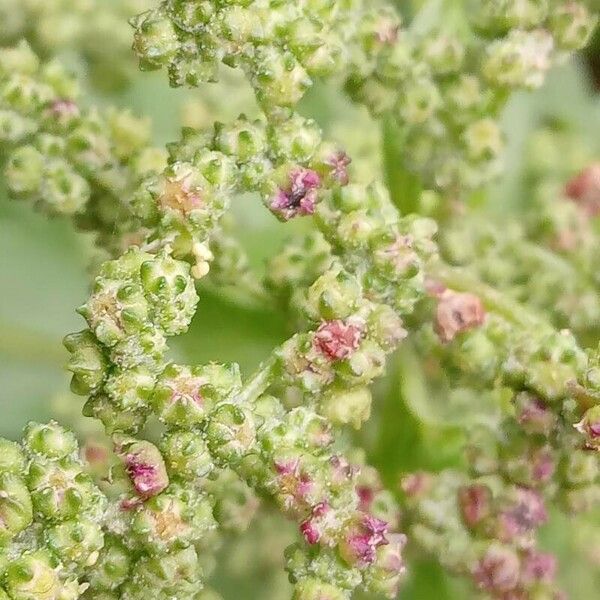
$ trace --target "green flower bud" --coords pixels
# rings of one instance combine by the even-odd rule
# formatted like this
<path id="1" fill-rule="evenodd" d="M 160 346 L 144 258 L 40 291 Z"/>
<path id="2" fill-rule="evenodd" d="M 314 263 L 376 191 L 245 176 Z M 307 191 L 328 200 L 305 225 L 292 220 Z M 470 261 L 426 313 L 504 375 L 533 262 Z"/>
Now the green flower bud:
<path id="1" fill-rule="evenodd" d="M 359 429 L 366 420 L 370 417 L 372 398 L 370 390 L 365 387 L 360 387 L 347 390 L 333 388 L 326 393 L 321 400 L 321 404 L 320 408 L 323 414 L 335 425 L 341 426 L 349 424 L 352 424 L 355 429 Z"/>
<path id="2" fill-rule="evenodd" d="M 438 109 L 441 103 L 441 99 L 440 94 L 434 82 L 427 78 L 423 78 L 407 83 L 398 100 L 396 110 L 399 117 L 402 121 L 410 125 L 419 125 L 431 119 L 434 114 Z"/>
<path id="3" fill-rule="evenodd" d="M 165 255 L 143 263 L 140 270 L 142 284 L 148 301 L 152 307 L 152 317 L 155 324 L 160 327 L 168 335 L 176 335 L 186 331 L 195 312 L 198 299 L 193 280 L 190 275 L 190 269 L 189 265 Z"/>
<path id="4" fill-rule="evenodd" d="M 19 148 L 12 152 L 9 160 L 5 169 L 5 173 L 7 185 L 11 192 L 17 196 L 25 196 L 38 194 L 42 184 L 44 173 L 44 158 L 40 152 L 32 146 L 27 145 Z"/>
<path id="5" fill-rule="evenodd" d="M 128 549 L 116 538 L 109 535 L 106 540 L 104 546 L 100 552 L 98 560 L 90 571 L 90 582 L 91 588 L 95 590 L 100 589 L 113 590 L 119 587 L 128 578 L 130 570 L 131 560 Z"/>
<path id="6" fill-rule="evenodd" d="M 33 119 L 21 116 L 17 112 L 10 110 L 0 110 L 0 140 L 9 143 L 17 143 L 23 140 L 29 135 L 34 133 L 37 129 L 37 124 Z M 20 178 L 20 175 L 15 174 L 17 179 Z"/>
<path id="7" fill-rule="evenodd" d="M 215 527 L 215 523 L 210 502 L 199 492 L 172 484 L 166 491 L 150 499 L 137 509 L 132 521 L 132 533 L 142 546 L 152 553 L 163 553 L 172 549 L 185 547 L 194 541 L 200 539 Z"/>
<path id="8" fill-rule="evenodd" d="M 44 182 L 40 189 L 40 198 L 45 208 L 52 214 L 65 214 L 69 215 L 80 212 L 83 210 L 91 195 L 90 187 L 86 179 L 77 173 L 68 162 L 61 160 L 51 160 L 46 165 L 44 172 Z"/>
<path id="9" fill-rule="evenodd" d="M 164 9 L 160 9 L 148 11 L 131 20 L 135 30 L 133 48 L 140 60 L 140 67 L 144 70 L 151 70 L 158 69 L 167 64 L 175 58 L 179 48 L 179 42 L 175 28 Z"/>
<path id="10" fill-rule="evenodd" d="M 24 434 L 24 445 L 28 451 L 50 459 L 60 459 L 72 456 L 76 453 L 78 446 L 77 440 L 74 434 L 70 431 L 66 430 L 53 421 L 46 424 L 42 424 L 30 422 L 25 429 Z"/>
<path id="11" fill-rule="evenodd" d="M 66 368 L 73 373 L 71 384 L 71 390 L 78 395 L 87 395 L 92 394 L 99 390 L 103 383 L 107 372 L 107 361 L 102 348 L 97 342 L 89 329 L 68 335 L 64 338 L 63 343 L 66 349 L 72 354 Z"/>
<path id="12" fill-rule="evenodd" d="M 235 464 L 249 451 L 256 442 L 256 434 L 255 427 L 251 413 L 234 404 L 222 404 L 212 413 L 206 430 L 207 442 L 211 452 L 218 461 L 225 465 Z"/>
<path id="13" fill-rule="evenodd" d="M 434 73 L 438 75 L 446 75 L 460 71 L 461 69 L 465 54 L 465 49 L 459 40 L 439 33 L 434 36 L 430 36 L 424 40 L 421 51 L 422 56 L 425 61 L 431 68 Z"/>
<path id="14" fill-rule="evenodd" d="M 91 567 L 95 565 L 104 542 L 104 538 L 101 525 L 89 519 L 80 516 L 75 520 L 65 521 L 46 530 L 45 539 L 47 546 L 63 564 L 68 565 L 74 564 L 83 567 Z"/>
<path id="15" fill-rule="evenodd" d="M 3 438 L 0 438 L 0 474 L 6 472 L 18 475 L 22 474 L 25 470 L 26 466 L 26 460 L 22 450 L 18 444 Z"/>
<path id="16" fill-rule="evenodd" d="M 152 400 L 155 410 L 164 422 L 171 425 L 192 426 L 203 421 L 216 403 L 228 397 L 237 391 L 241 385 L 238 365 L 219 365 L 213 364 L 194 368 L 182 367 L 171 363 L 166 367 L 158 381 Z"/>
<path id="17" fill-rule="evenodd" d="M 82 472 L 81 465 L 71 460 L 64 459 L 58 462 L 32 462 L 29 468 L 27 482 L 30 489 L 34 509 L 42 518 L 50 520 L 61 520 L 77 517 L 86 506 L 101 504 L 99 493 L 88 476 Z"/>
<path id="18" fill-rule="evenodd" d="M 259 507 L 260 503 L 252 489 L 231 470 L 225 470 L 220 473 L 215 480 L 209 482 L 208 491 L 214 490 L 215 500 L 214 515 L 220 527 L 227 531 L 240 534 L 246 531 L 250 525 Z"/>
<path id="19" fill-rule="evenodd" d="M 17 559 L 10 562 L 5 572 L 5 586 L 11 600 L 76 600 L 79 596 L 79 585 L 74 581 L 61 582 L 59 575 L 47 552 L 42 550 L 29 554 L 24 554 Z"/>
<path id="20" fill-rule="evenodd" d="M 310 318 L 316 321 L 323 320 L 344 319 L 355 313 L 362 298 L 362 288 L 357 280 L 339 267 L 334 267 L 321 276 L 308 290 L 306 306 L 306 311 Z"/>
<path id="21" fill-rule="evenodd" d="M 29 492 L 22 479 L 16 474 L 4 472 L 0 474 L 0 544 L 4 544 L 8 542 L 19 533 L 29 526 L 33 518 L 33 512 L 32 503 Z"/>
<path id="22" fill-rule="evenodd" d="M 553 7 L 549 21 L 549 28 L 554 37 L 558 47 L 563 50 L 570 51 L 578 50 L 586 46 L 598 22 L 598 16 L 591 14 L 587 7 L 583 3 L 569 0 L 557 7 Z"/>
<path id="23" fill-rule="evenodd" d="M 193 430 L 189 431 L 175 431 L 164 434 L 160 447 L 169 472 L 184 479 L 197 480 L 207 477 L 214 470 L 214 465 L 206 443 L 198 431 Z"/>
<path id="24" fill-rule="evenodd" d="M 291 117 L 282 123 L 278 123 L 276 127 L 272 125 L 268 127 L 268 139 L 270 148 L 279 161 L 283 162 L 306 163 L 313 157 L 321 141 L 321 130 L 315 121 L 303 118 L 295 112 Z"/>
<path id="25" fill-rule="evenodd" d="M 339 372 L 342 377 L 350 382 L 354 385 L 367 384 L 384 373 L 386 359 L 385 353 L 381 347 L 374 342 L 366 340 L 361 343 L 360 347 L 349 356 L 340 366 Z"/>
<path id="26" fill-rule="evenodd" d="M 83 408 L 83 415 L 87 417 L 92 417 L 102 422 L 108 435 L 118 432 L 135 432 L 142 428 L 146 421 L 147 416 L 145 412 L 132 410 L 126 411 L 118 407 L 105 395 L 91 396 Z"/>
<path id="27" fill-rule="evenodd" d="M 86 319 L 93 333 L 100 342 L 107 346 L 114 346 L 136 332 L 141 331 L 149 320 L 149 307 L 141 286 L 132 281 L 109 280 L 101 276 L 96 279 L 92 295 L 86 304 L 79 308 L 78 312 Z"/>
<path id="28" fill-rule="evenodd" d="M 294 587 L 293 600 L 348 600 L 350 596 L 349 592 L 341 589 L 333 585 L 314 579 L 306 579 L 298 582 Z"/>
<path id="29" fill-rule="evenodd" d="M 260 105 L 267 111 L 274 107 L 291 107 L 297 104 L 307 90 L 312 85 L 312 81 L 305 70 L 291 52 L 281 52 L 266 46 L 257 51 L 256 63 L 251 74 L 251 82 L 256 91 L 256 95 Z"/>
<path id="30" fill-rule="evenodd" d="M 125 588 L 125 597 L 131 597 L 135 590 L 134 598 L 144 598 L 149 590 L 154 590 L 154 594 L 161 593 L 160 598 L 191 598 L 196 590 L 202 586 L 202 573 L 196 551 L 193 546 L 164 555 L 144 557 L 137 562 L 134 568 L 133 585 L 127 584 Z"/>
<path id="31" fill-rule="evenodd" d="M 489 45 L 487 51 L 487 57 L 482 67 L 482 71 L 492 85 L 500 87 L 535 89 L 542 85 L 545 75 L 551 64 L 551 53 L 553 49 L 553 40 L 549 33 L 541 29 L 530 31 L 512 30 L 505 38 L 496 41 Z"/>
<path id="32" fill-rule="evenodd" d="M 215 149 L 225 154 L 233 157 L 240 163 L 246 163 L 266 153 L 267 149 L 267 141 L 265 127 L 261 120 L 252 121 L 248 120 L 245 115 L 241 115 L 238 119 L 231 124 L 216 123 L 215 128 L 214 143 Z"/>
<path id="33" fill-rule="evenodd" d="M 104 387 L 105 392 L 114 404 L 126 411 L 148 411 L 150 397 L 154 389 L 155 381 L 155 376 L 147 367 L 138 367 L 126 370 L 114 369 L 108 377 Z"/>

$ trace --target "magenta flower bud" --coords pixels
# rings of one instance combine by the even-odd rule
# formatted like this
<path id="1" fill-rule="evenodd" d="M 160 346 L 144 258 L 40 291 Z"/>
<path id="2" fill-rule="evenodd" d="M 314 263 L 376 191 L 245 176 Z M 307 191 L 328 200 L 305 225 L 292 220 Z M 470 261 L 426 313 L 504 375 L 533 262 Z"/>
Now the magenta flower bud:
<path id="1" fill-rule="evenodd" d="M 352 160 L 344 151 L 336 151 L 323 161 L 330 169 L 330 177 L 340 185 L 345 187 L 349 182 L 348 166 L 351 164 Z"/>
<path id="2" fill-rule="evenodd" d="M 568 182 L 565 188 L 565 192 L 566 196 L 575 202 L 590 216 L 594 217 L 600 215 L 600 162 L 589 166 Z"/>
<path id="3" fill-rule="evenodd" d="M 340 544 L 340 554 L 349 564 L 354 565 L 360 568 L 364 568 L 371 564 L 375 561 L 377 548 L 388 543 L 386 536 L 388 528 L 388 524 L 384 521 L 376 518 L 371 515 L 364 513 L 355 518 L 348 527 Z"/>
<path id="4" fill-rule="evenodd" d="M 431 487 L 433 482 L 433 478 L 431 474 L 424 472 L 417 472 L 406 475 L 400 480 L 400 487 L 407 497 L 415 499 L 427 493 Z"/>
<path id="5" fill-rule="evenodd" d="M 327 502 L 321 502 L 313 507 L 311 514 L 300 526 L 300 530 L 307 543 L 313 545 L 322 541 L 328 530 L 334 530 L 339 524 L 335 516 L 335 513 Z"/>
<path id="6" fill-rule="evenodd" d="M 279 188 L 275 196 L 271 201 L 269 206 L 273 213 L 281 219 L 286 221 L 297 216 L 313 215 L 318 199 L 318 189 L 321 184 L 321 180 L 318 174 L 313 170 L 302 168 L 297 168 L 290 173 L 288 184 L 285 188 Z"/>
<path id="7" fill-rule="evenodd" d="M 475 581 L 480 588 L 492 593 L 505 593 L 509 592 L 515 588 L 519 582 L 520 568 L 520 562 L 518 557 L 514 551 L 507 547 L 499 545 L 491 545 L 476 567 L 473 574 Z"/>
<path id="8" fill-rule="evenodd" d="M 541 494 L 537 491 L 526 488 L 517 488 L 514 500 L 510 508 L 504 511 L 499 515 L 498 520 L 499 527 L 498 532 L 498 537 L 505 541 L 512 541 L 515 537 L 529 533 L 539 527 L 548 520 L 548 516 L 547 511 Z"/>
<path id="9" fill-rule="evenodd" d="M 551 583 L 555 578 L 557 567 L 557 562 L 556 557 L 551 554 L 539 552 L 532 549 L 527 552 L 522 562 L 522 580 L 524 584 L 529 585 L 538 582 Z"/>
<path id="10" fill-rule="evenodd" d="M 62 122 L 68 121 L 79 116 L 80 112 L 78 105 L 74 101 L 66 99 L 59 100 L 56 100 L 50 104 L 47 110 L 48 115 Z"/>
<path id="11" fill-rule="evenodd" d="M 145 500 L 159 494 L 168 486 L 169 480 L 163 458 L 156 446 L 147 441 L 116 436 L 115 443 L 115 451 L 121 460 L 138 496 Z"/>
<path id="12" fill-rule="evenodd" d="M 314 345 L 317 350 L 331 361 L 340 360 L 346 358 L 354 351 L 358 348 L 362 334 L 362 329 L 356 325 L 339 320 L 335 320 L 322 323 L 315 333 L 314 338 Z"/>
<path id="13" fill-rule="evenodd" d="M 531 458 L 532 471 L 532 475 L 535 481 L 541 483 L 545 483 L 549 481 L 554 473 L 556 468 L 555 459 L 550 449 L 548 448 L 541 448 L 534 453 Z"/>
<path id="14" fill-rule="evenodd" d="M 192 173 L 187 173 L 182 176 L 173 176 L 165 180 L 163 185 L 162 192 L 158 199 L 159 203 L 163 209 L 171 209 L 181 213 L 184 216 L 188 216 L 195 210 L 202 208 L 204 204 L 201 190 L 192 184 Z"/>
<path id="15" fill-rule="evenodd" d="M 458 493 L 458 497 L 463 519 L 466 525 L 471 528 L 476 526 L 490 514 L 491 492 L 489 488 L 485 485 L 473 484 L 475 485 L 466 486 L 460 489 Z"/>
<path id="16" fill-rule="evenodd" d="M 350 464 L 343 456 L 335 455 L 330 458 L 329 463 L 330 470 L 328 480 L 330 481 L 332 486 L 343 486 L 356 477 L 360 469 L 355 465 Z"/>
<path id="17" fill-rule="evenodd" d="M 548 436 L 554 427 L 556 422 L 556 418 L 543 401 L 537 397 L 527 394 L 520 394 L 517 398 L 517 419 L 523 430 L 530 434 L 542 434 Z"/>
<path id="18" fill-rule="evenodd" d="M 587 411 L 580 422 L 575 425 L 575 428 L 582 434 L 586 435 L 587 439 L 586 443 L 587 447 L 595 449 L 600 449 L 600 406 L 595 406 Z"/>
<path id="19" fill-rule="evenodd" d="M 277 494 L 281 501 L 287 511 L 297 512 L 308 503 L 309 498 L 314 489 L 314 482 L 311 476 L 302 469 L 299 458 L 283 461 L 276 461 L 274 464 L 276 474 Z"/>
<path id="20" fill-rule="evenodd" d="M 468 293 L 458 293 L 451 290 L 447 290 L 440 297 L 437 308 L 434 326 L 435 331 L 443 343 L 447 343 L 451 341 L 460 333 L 474 328 L 483 324 L 485 317 L 485 313 L 483 305 L 480 299 L 475 295 Z"/>

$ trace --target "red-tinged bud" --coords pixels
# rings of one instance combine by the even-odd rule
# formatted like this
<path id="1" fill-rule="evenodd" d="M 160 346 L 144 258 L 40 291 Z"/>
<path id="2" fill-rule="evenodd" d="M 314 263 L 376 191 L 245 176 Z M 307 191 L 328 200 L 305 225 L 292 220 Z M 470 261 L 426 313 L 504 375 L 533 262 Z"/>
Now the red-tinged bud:
<path id="1" fill-rule="evenodd" d="M 277 495 L 281 500 L 287 510 L 293 510 L 294 512 L 307 504 L 307 501 L 314 488 L 314 482 L 311 476 L 301 468 L 300 461 L 296 459 L 294 460 L 278 461 L 274 463 L 274 466 L 277 477 Z"/>
<path id="2" fill-rule="evenodd" d="M 600 215 L 600 163 L 593 163 L 568 182 L 565 188 L 565 192 L 566 196 L 575 202 L 589 215 L 593 217 Z"/>
<path id="3" fill-rule="evenodd" d="M 576 429 L 587 437 L 586 444 L 588 448 L 600 450 L 600 406 L 595 406 L 587 411 L 580 422 L 575 425 Z"/>
<path id="4" fill-rule="evenodd" d="M 335 320 L 323 323 L 316 331 L 314 337 L 314 345 L 317 350 L 329 359 L 333 361 L 340 360 L 346 358 L 354 351 L 358 348 L 362 334 L 362 329 L 357 325 L 339 320 Z"/>
<path id="5" fill-rule="evenodd" d="M 517 419 L 522 428 L 528 433 L 533 434 L 540 434 L 548 436 L 556 424 L 556 418 L 553 413 L 540 398 L 527 394 L 521 394 L 516 398 L 517 412 Z"/>
<path id="6" fill-rule="evenodd" d="M 551 554 L 539 552 L 533 550 L 529 550 L 522 561 L 522 582 L 527 585 L 538 582 L 551 583 L 555 578 L 557 567 L 557 562 L 556 557 Z"/>
<path id="7" fill-rule="evenodd" d="M 186 216 L 203 206 L 203 199 L 201 190 L 192 184 L 192 174 L 187 174 L 180 178 L 173 177 L 166 180 L 161 194 L 158 200 L 162 207 L 175 210 Z"/>
<path id="8" fill-rule="evenodd" d="M 270 209 L 280 218 L 286 221 L 294 217 L 309 215 L 313 214 L 318 200 L 318 189 L 321 184 L 320 176 L 313 170 L 301 168 L 297 168 L 290 173 L 288 184 L 285 188 L 279 188 L 275 196 L 270 203 Z"/>
<path id="9" fill-rule="evenodd" d="M 487 551 L 476 567 L 473 574 L 475 581 L 480 588 L 492 593 L 506 593 L 515 589 L 519 581 L 520 569 L 520 562 L 518 557 L 514 551 L 507 547 L 499 545 L 492 545 Z"/>
<path id="10" fill-rule="evenodd" d="M 350 564 L 363 568 L 371 564 L 375 561 L 377 548 L 388 543 L 386 536 L 388 528 L 387 523 L 368 514 L 362 514 L 352 521 L 348 527 L 340 544 L 340 553 L 344 559 Z"/>
<path id="11" fill-rule="evenodd" d="M 468 527 L 472 528 L 478 525 L 482 521 L 489 516 L 491 504 L 491 491 L 487 486 L 475 484 L 476 485 L 466 486 L 460 489 L 458 494 L 459 502 L 464 522 Z"/>
<path id="12" fill-rule="evenodd" d="M 333 455 L 329 461 L 329 481 L 334 486 L 343 486 L 356 477 L 360 470 L 356 465 L 352 465 L 343 456 Z"/>
<path id="13" fill-rule="evenodd" d="M 333 531 L 339 528 L 339 522 L 334 511 L 327 502 L 321 502 L 314 506 L 310 515 L 300 526 L 300 530 L 308 544 L 314 545 L 314 544 L 326 542 L 328 537 L 328 532 Z"/>
<path id="14" fill-rule="evenodd" d="M 331 155 L 323 162 L 331 168 L 330 177 L 340 185 L 343 186 L 347 185 L 349 181 L 348 167 L 352 161 L 350 157 L 343 151 L 337 151 Z"/>
<path id="15" fill-rule="evenodd" d="M 144 440 L 139 440 L 118 436 L 115 440 L 115 451 L 121 460 L 138 496 L 144 500 L 157 495 L 168 486 L 169 480 L 162 456 L 157 448 L 152 444 Z"/>
<path id="16" fill-rule="evenodd" d="M 556 465 L 554 456 L 549 448 L 541 448 L 533 454 L 531 458 L 532 468 L 532 474 L 535 481 L 542 483 L 548 482 L 551 478 L 555 471 Z"/>
<path id="17" fill-rule="evenodd" d="M 480 299 L 475 295 L 468 293 L 458 293 L 451 290 L 446 290 L 439 299 L 434 326 L 435 331 L 443 343 L 447 343 L 451 341 L 460 333 L 482 325 L 485 319 L 485 313 L 483 305 Z"/>
<path id="18" fill-rule="evenodd" d="M 539 527 L 547 521 L 548 517 L 547 511 L 542 497 L 539 492 L 525 488 L 517 488 L 514 499 L 509 508 L 501 513 L 498 518 L 498 537 L 504 541 L 510 541 L 517 537 L 531 532 Z"/>
<path id="19" fill-rule="evenodd" d="M 48 107 L 47 112 L 50 116 L 62 122 L 68 121 L 79 116 L 80 112 L 78 105 L 74 101 L 66 99 L 56 100 Z"/>
<path id="20" fill-rule="evenodd" d="M 433 482 L 433 478 L 431 474 L 424 472 L 416 472 L 405 476 L 401 479 L 400 486 L 403 492 L 410 498 L 417 498 L 427 493 L 431 488 Z"/>

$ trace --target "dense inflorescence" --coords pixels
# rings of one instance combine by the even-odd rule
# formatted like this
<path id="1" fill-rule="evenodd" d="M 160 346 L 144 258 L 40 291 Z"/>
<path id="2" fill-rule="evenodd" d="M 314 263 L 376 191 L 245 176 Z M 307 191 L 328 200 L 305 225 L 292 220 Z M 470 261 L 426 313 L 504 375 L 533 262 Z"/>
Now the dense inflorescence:
<path id="1" fill-rule="evenodd" d="M 457 203 L 496 174 L 502 145 L 498 116 L 512 90 L 539 88 L 550 65 L 588 42 L 597 18 L 583 3 L 569 1 L 480 2 L 464 27 L 442 32 L 413 23 L 405 28 L 392 8 L 353 0 L 239 1 L 167 0 L 134 18 L 134 48 L 143 71 L 166 67 L 173 87 L 217 81 L 224 67 L 240 68 L 254 91 L 261 114 L 201 128 L 187 127 L 165 153 L 151 146 L 147 123 L 119 110 L 86 108 L 79 98 L 75 79 L 54 61 L 41 61 L 33 51 L 51 52 L 43 34 L 53 20 L 62 20 L 62 4 L 53 2 L 20 44 L 0 52 L 0 136 L 8 191 L 50 214 L 70 215 L 79 228 L 93 232 L 106 260 L 96 269 L 88 300 L 78 309 L 87 327 L 65 338 L 74 393 L 86 397 L 83 413 L 103 424 L 104 436 L 88 439 L 79 456 L 75 435 L 54 423 L 28 425 L 21 444 L 0 441 L 0 598 L 206 600 L 215 597 L 208 587 L 224 537 L 246 532 L 262 506 L 279 512 L 295 525 L 296 539 L 283 554 L 295 600 L 345 600 L 356 591 L 396 598 L 405 566 L 402 551 L 408 542 L 436 558 L 449 571 L 469 577 L 481 591 L 497 599 L 555 598 L 555 559 L 537 548 L 536 535 L 554 505 L 570 514 L 588 511 L 600 502 L 600 356 L 586 348 L 600 321 L 594 265 L 600 198 L 598 164 L 567 174 L 550 196 L 531 173 L 535 199 L 524 223 L 501 230 Z M 387 358 L 399 350 L 418 359 L 412 376 L 426 378 L 430 395 L 467 391 L 494 404 L 490 415 L 463 424 L 466 469 L 404 475 L 399 490 L 389 490 L 347 433 L 370 420 L 373 382 L 385 375 Z M 285 312 L 294 332 L 246 379 L 236 363 L 184 364 L 171 358 L 166 340 L 188 331 L 200 301 L 200 282 L 210 274 L 214 287 L 232 287 Z M 401 214 L 382 182 L 356 177 L 351 157 L 297 106 L 318 79 L 337 79 L 352 99 L 386 121 L 403 153 L 395 168 L 410 170 L 424 192 L 412 206 L 418 214 Z M 255 275 L 230 220 L 230 207 L 237 199 L 258 200 L 281 222 L 308 221 L 315 229 L 271 259 L 264 280 Z M 56 45 L 77 45 L 93 61 L 95 53 L 68 32 Z M 24 24 L 15 19 L 9 36 L 22 37 Z M 423 209 L 440 191 L 438 211 Z M 42 9 L 26 1 L 21 16 Z"/>

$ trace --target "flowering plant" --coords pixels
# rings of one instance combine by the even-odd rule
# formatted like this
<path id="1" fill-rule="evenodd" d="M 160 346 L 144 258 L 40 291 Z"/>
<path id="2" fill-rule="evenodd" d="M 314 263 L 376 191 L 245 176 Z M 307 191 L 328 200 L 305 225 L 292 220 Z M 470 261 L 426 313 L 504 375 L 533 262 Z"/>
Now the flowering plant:
<path id="1" fill-rule="evenodd" d="M 437 1 L 406 3 L 404 21 L 393 3 L 356 0 L 153 0 L 122 3 L 0 0 L 4 21 L 0 54 L 0 148 L 8 197 L 72 222 L 89 263 L 89 293 L 78 309 L 81 329 L 64 337 L 74 397 L 55 401 L 53 421 L 28 423 L 19 442 L 0 439 L 0 599 L 201 600 L 238 596 L 226 587 L 244 571 L 264 572 L 252 597 L 306 600 L 395 597 L 424 562 L 446 582 L 449 597 L 478 596 L 503 600 L 563 598 L 555 581 L 557 562 L 537 537 L 551 518 L 577 517 L 580 547 L 590 546 L 600 495 L 600 306 L 594 257 L 599 246 L 600 164 L 566 126 L 550 120 L 529 139 L 531 151 L 521 179 L 530 201 L 516 210 L 495 211 L 493 182 L 503 175 L 505 136 L 502 121 L 516 95 L 542 87 L 549 70 L 586 46 L 594 36 L 598 6 L 574 0 Z M 161 148 L 147 118 L 135 117 L 133 109 L 106 108 L 107 89 L 119 104 L 136 84 L 123 28 L 130 10 L 132 49 L 142 71 L 166 71 L 172 88 L 190 88 L 179 139 Z M 296 237 L 270 253 L 262 273 L 243 227 L 263 215 Z M 249 374 L 239 358 L 242 320 L 259 322 L 254 334 L 271 340 Z M 217 326 L 202 321 L 203 298 L 212 299 Z M 32 358 L 25 333 L 16 331 L 13 346 Z M 153 109 L 173 114 L 173 95 Z M 226 353 L 218 348 L 228 326 L 232 341 Z M 284 566 L 288 584 L 271 567 Z M 576 144 L 572 165 L 564 156 Z"/>

